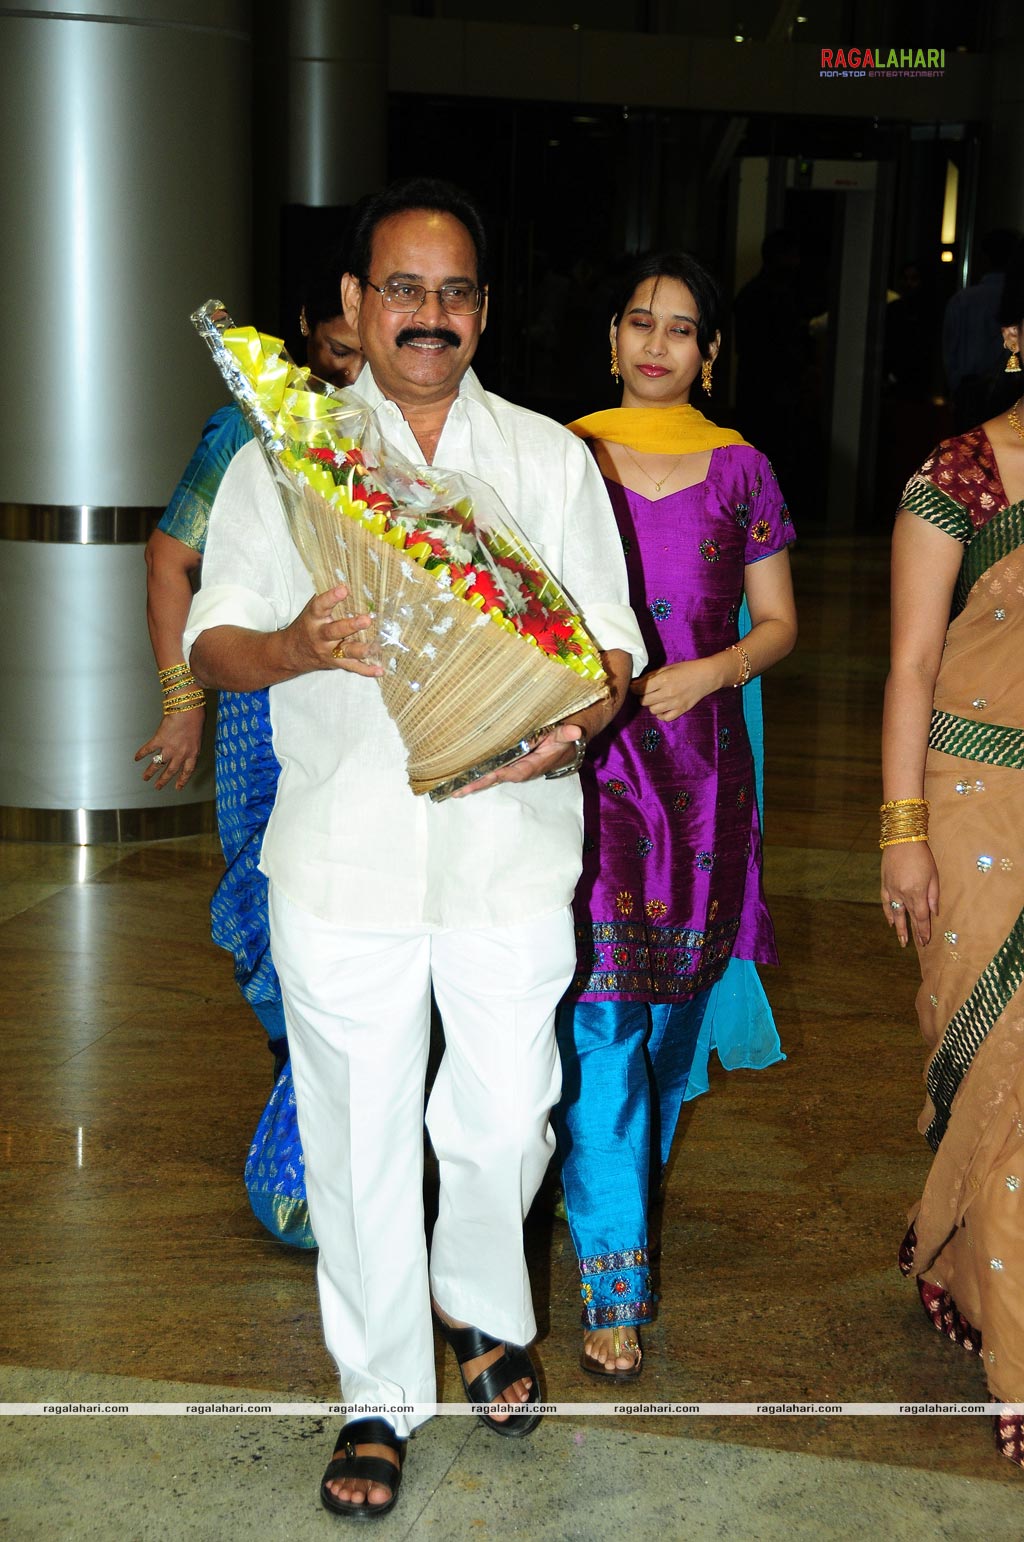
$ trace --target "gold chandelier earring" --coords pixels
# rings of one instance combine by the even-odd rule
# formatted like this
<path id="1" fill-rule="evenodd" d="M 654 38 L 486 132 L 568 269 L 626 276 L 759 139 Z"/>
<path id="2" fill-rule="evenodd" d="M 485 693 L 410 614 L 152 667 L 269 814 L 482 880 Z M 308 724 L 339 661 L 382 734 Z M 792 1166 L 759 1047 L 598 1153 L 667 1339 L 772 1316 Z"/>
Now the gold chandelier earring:
<path id="1" fill-rule="evenodd" d="M 1009 349 L 1009 357 L 1005 366 L 1005 373 L 1014 373 L 1021 372 L 1022 368 L 1019 355 L 1018 350 L 1011 348 L 1007 345 Z"/>
<path id="2" fill-rule="evenodd" d="M 310 333 L 310 329 L 308 323 L 305 306 L 303 305 L 300 310 L 299 321 L 300 334 L 305 338 L 309 337 Z"/>
<path id="3" fill-rule="evenodd" d="M 616 343 L 612 342 L 611 347 L 610 374 L 617 383 L 621 378 Z"/>
<path id="4" fill-rule="evenodd" d="M 707 357 L 702 363 L 701 374 L 701 383 L 704 393 L 710 398 L 712 394 L 712 377 L 713 361 Z"/>

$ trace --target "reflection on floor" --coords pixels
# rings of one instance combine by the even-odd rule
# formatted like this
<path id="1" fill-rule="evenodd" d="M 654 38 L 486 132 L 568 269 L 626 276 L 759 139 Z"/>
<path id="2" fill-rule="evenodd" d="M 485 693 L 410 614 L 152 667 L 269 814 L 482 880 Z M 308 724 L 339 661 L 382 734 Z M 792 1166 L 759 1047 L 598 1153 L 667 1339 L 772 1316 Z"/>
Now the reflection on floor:
<path id="1" fill-rule="evenodd" d="M 7 847 L 0 856 L 0 966 L 6 979 L 1 1147 L 4 1158 L 0 1399 L 9 1402 L 114 1396 L 135 1401 L 205 1400 L 249 1388 L 266 1400 L 313 1402 L 337 1396 L 317 1321 L 313 1257 L 277 1247 L 251 1217 L 240 1178 L 249 1139 L 270 1087 L 271 1065 L 257 1025 L 234 991 L 229 961 L 209 943 L 205 903 L 220 871 L 216 844 L 203 837 L 134 848 Z M 648 1333 L 644 1380 L 629 1393 L 646 1401 L 983 1400 L 982 1367 L 931 1331 L 893 1262 L 907 1205 L 917 1194 L 929 1155 L 915 1129 L 922 1058 L 912 1011 L 917 966 L 894 946 L 877 907 L 878 714 L 886 653 L 886 572 L 882 542 L 806 541 L 795 558 L 803 629 L 798 653 L 767 681 L 767 880 L 784 964 L 766 978 L 789 1060 L 765 1072 L 714 1076 L 712 1093 L 689 1108 L 670 1174 L 660 1267 L 661 1317 Z M 619 1537 L 651 1523 L 669 1537 L 914 1536 L 1018 1535 L 1021 1474 L 994 1453 L 988 1419 L 655 1419 L 614 1415 L 574 1423 L 553 1419 L 521 1447 L 454 1418 L 434 1420 L 415 1440 L 400 1505 L 377 1536 Z M 13 1536 L 303 1537 L 332 1524 L 317 1508 L 316 1487 L 334 1432 L 311 1420 L 10 1420 L 0 1435 L 8 1481 L 0 1508 Z M 542 1209 L 530 1221 L 530 1253 L 542 1332 L 537 1352 L 547 1396 L 573 1401 L 622 1400 L 578 1369 L 578 1290 L 569 1234 Z M 444 1398 L 458 1395 L 453 1368 L 438 1353 Z"/>

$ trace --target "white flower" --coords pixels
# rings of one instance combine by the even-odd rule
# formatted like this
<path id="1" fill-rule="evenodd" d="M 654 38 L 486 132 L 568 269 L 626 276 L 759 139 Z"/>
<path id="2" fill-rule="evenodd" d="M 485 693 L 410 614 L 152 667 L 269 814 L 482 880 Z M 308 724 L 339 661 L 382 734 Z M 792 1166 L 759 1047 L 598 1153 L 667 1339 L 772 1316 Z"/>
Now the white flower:
<path id="1" fill-rule="evenodd" d="M 475 555 L 475 546 L 469 543 L 465 538 L 453 533 L 449 537 L 447 543 L 452 559 L 461 564 L 471 563 Z"/>

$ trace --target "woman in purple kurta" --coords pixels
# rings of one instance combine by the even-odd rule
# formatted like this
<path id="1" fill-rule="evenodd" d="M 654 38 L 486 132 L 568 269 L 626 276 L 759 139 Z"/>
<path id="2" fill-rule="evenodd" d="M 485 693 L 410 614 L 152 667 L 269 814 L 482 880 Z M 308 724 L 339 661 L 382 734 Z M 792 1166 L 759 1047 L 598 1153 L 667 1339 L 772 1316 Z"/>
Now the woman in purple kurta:
<path id="1" fill-rule="evenodd" d="M 624 379 L 623 410 L 600 413 L 571 426 L 589 440 L 606 478 L 626 554 L 632 601 L 648 648 L 649 666 L 617 720 L 593 745 L 583 773 L 585 821 L 584 867 L 575 902 L 579 954 L 577 974 L 558 1023 L 565 1089 L 557 1117 L 567 1215 L 581 1266 L 584 1328 L 583 1369 L 622 1380 L 640 1373 L 638 1326 L 650 1318 L 654 1300 L 648 1272 L 647 1205 L 651 1161 L 658 1170 L 667 1158 L 695 1053 L 707 1063 L 709 997 L 732 959 L 777 963 L 773 930 L 761 886 L 761 841 L 754 766 L 740 687 L 789 652 L 796 637 L 787 553 L 794 529 L 768 460 L 730 431 L 717 429 L 688 404 L 698 370 L 708 375 L 719 344 L 714 281 L 683 255 L 643 260 L 626 286 L 612 326 L 613 362 Z M 714 1043 L 727 1064 L 751 1063 L 723 1046 L 717 1019 Z M 739 621 L 746 594 L 753 626 L 740 642 Z M 731 1018 L 740 1040 L 745 1032 L 742 1011 Z"/>
<path id="2" fill-rule="evenodd" d="M 731 956 L 777 964 L 772 924 L 762 895 L 760 830 L 751 750 L 738 689 L 714 691 L 673 722 L 657 722 L 634 696 L 611 728 L 594 745 L 585 788 L 585 866 L 576 897 L 580 958 L 572 992 L 584 1001 L 686 1002 L 716 982 Z M 736 644 L 746 566 L 782 551 L 793 538 L 791 519 L 767 460 L 748 445 L 715 448 L 706 480 L 656 501 L 612 481 L 607 485 L 625 547 L 632 602 L 643 632 L 651 670 L 680 659 L 702 659 Z"/>

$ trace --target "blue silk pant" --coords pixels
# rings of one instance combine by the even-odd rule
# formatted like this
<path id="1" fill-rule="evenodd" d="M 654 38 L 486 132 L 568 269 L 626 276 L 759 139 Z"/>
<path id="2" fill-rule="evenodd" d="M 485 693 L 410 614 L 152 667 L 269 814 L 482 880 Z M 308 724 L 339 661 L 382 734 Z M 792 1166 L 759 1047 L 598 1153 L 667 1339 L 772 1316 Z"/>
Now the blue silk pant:
<path id="1" fill-rule="evenodd" d="M 648 1197 L 667 1162 L 710 992 L 706 991 L 680 1005 L 614 1001 L 563 1003 L 555 1025 L 563 1069 L 563 1096 L 552 1116 L 558 1142 L 567 1216 L 581 1271 L 584 1327 L 645 1323 L 651 1318 L 654 1302 L 648 1259 Z"/>

